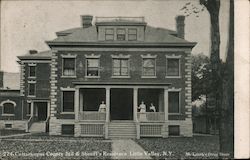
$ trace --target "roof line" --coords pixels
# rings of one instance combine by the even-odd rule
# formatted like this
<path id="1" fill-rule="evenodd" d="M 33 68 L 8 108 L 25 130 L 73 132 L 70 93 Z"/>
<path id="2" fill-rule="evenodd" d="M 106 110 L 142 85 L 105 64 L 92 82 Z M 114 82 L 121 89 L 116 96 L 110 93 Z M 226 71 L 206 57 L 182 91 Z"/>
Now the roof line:
<path id="1" fill-rule="evenodd" d="M 148 42 L 140 43 L 112 43 L 94 42 L 60 42 L 48 41 L 44 41 L 50 46 L 55 46 L 60 45 L 58 46 L 64 45 L 69 46 L 67 45 L 74 46 L 100 46 L 117 47 L 123 46 L 129 47 L 127 46 L 136 47 L 171 47 L 175 46 L 182 47 L 193 47 L 198 43 L 194 42 L 190 42 L 166 43 L 152 43 Z"/>

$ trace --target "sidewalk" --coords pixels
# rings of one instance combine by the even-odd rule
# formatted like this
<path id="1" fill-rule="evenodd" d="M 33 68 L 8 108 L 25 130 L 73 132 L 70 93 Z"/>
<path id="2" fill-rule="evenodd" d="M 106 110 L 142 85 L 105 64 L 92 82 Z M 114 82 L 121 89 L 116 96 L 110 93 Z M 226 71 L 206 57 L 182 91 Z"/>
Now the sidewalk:
<path id="1" fill-rule="evenodd" d="M 149 156 L 145 155 L 145 150 L 135 142 L 133 140 L 129 139 L 113 139 L 112 142 L 112 155 L 113 153 L 112 159 L 153 159 Z"/>

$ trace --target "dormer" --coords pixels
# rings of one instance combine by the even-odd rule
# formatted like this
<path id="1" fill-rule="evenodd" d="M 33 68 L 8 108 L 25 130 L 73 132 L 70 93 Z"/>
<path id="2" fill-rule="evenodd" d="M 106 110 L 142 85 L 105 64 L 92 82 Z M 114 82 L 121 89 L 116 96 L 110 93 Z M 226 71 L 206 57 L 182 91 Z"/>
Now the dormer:
<path id="1" fill-rule="evenodd" d="M 108 41 L 123 42 L 131 42 L 144 41 L 144 38 L 145 28 L 147 24 L 144 19 L 144 17 L 96 17 L 96 22 L 95 24 L 97 28 L 98 36 L 98 40 L 101 41 L 105 41 L 110 42 Z"/>

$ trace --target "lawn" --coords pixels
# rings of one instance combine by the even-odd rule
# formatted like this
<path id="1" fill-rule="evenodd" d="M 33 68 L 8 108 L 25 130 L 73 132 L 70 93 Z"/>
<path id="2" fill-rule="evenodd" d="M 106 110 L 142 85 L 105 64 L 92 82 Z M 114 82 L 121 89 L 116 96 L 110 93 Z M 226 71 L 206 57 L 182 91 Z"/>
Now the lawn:
<path id="1" fill-rule="evenodd" d="M 100 139 L 86 138 L 63 137 L 61 136 L 59 137 L 43 135 L 27 135 L 29 136 L 10 138 L 12 139 L 2 139 L 0 142 L 0 159 L 59 159 L 110 159 L 110 157 L 102 157 L 102 151 L 111 152 L 111 142 Z"/>
<path id="2" fill-rule="evenodd" d="M 219 140 L 218 136 L 195 136 L 191 138 L 185 137 L 170 137 L 165 139 L 159 138 L 142 138 L 138 140 L 136 140 L 136 142 L 152 155 L 153 158 L 158 159 L 163 159 L 167 158 L 172 159 L 217 159 L 219 155 Z M 226 158 L 229 158 L 227 154 Z M 221 153 L 220 156 L 222 156 Z"/>

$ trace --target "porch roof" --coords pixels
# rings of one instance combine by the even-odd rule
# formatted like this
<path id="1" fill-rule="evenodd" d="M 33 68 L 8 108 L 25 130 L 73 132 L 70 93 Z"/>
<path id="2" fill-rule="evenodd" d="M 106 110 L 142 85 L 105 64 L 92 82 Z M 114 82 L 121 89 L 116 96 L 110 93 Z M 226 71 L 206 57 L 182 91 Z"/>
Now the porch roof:
<path id="1" fill-rule="evenodd" d="M 165 83 L 149 82 L 94 82 L 78 81 L 73 81 L 75 82 L 71 82 L 75 85 L 99 85 L 97 86 L 106 85 L 104 86 L 111 85 L 127 86 L 133 85 L 134 86 L 162 86 L 162 87 L 171 85 L 171 83 Z"/>

